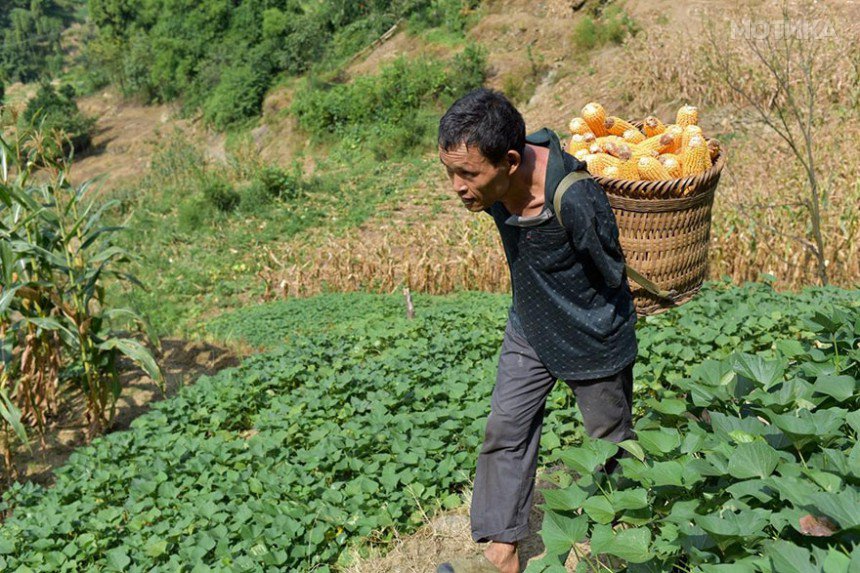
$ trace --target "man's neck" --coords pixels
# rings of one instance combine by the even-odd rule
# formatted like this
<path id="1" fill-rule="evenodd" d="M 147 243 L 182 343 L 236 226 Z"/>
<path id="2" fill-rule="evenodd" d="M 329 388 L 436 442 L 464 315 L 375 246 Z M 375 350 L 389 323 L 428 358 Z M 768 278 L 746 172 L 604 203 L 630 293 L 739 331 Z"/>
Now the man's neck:
<path id="1" fill-rule="evenodd" d="M 549 150 L 543 147 L 526 144 L 523 156 L 523 164 L 516 172 L 511 182 L 511 188 L 508 196 L 501 202 L 511 214 L 523 216 L 531 216 L 539 214 L 542 210 L 545 200 L 544 191 Z"/>

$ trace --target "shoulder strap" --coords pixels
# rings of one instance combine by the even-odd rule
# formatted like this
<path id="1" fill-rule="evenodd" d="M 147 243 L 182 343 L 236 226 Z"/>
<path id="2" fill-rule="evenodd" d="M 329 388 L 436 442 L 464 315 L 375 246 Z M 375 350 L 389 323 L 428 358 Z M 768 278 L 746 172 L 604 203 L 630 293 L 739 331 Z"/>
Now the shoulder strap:
<path id="1" fill-rule="evenodd" d="M 555 190 L 552 203 L 554 208 L 555 215 L 559 223 L 563 226 L 561 211 L 561 201 L 564 194 L 574 182 L 592 177 L 586 170 L 578 170 L 569 173 L 562 179 Z M 641 286 L 648 292 L 661 298 L 672 300 L 674 299 L 675 292 L 662 290 L 659 286 L 625 263 L 625 268 L 629 277 Z"/>
<path id="2" fill-rule="evenodd" d="M 568 173 L 559 183 L 555 190 L 552 203 L 554 208 L 554 213 L 559 222 L 563 226 L 561 211 L 561 199 L 568 188 L 577 181 L 584 179 L 590 178 L 591 176 L 587 171 L 581 170 Z"/>

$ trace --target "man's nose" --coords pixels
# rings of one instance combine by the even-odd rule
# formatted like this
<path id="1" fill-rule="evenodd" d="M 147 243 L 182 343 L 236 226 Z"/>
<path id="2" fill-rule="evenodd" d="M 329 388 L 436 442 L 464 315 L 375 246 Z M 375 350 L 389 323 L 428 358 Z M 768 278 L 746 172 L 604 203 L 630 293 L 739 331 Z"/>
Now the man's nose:
<path id="1" fill-rule="evenodd" d="M 467 192 L 468 190 L 464 179 L 461 178 L 455 174 L 452 177 L 452 186 L 456 193 L 461 196 Z"/>

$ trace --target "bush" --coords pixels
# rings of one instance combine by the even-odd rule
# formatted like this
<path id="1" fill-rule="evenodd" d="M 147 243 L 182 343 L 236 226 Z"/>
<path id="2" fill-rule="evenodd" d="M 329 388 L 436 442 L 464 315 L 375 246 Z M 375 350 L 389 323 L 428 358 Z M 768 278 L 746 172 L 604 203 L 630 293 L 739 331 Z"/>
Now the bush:
<path id="1" fill-rule="evenodd" d="M 81 113 L 74 100 L 75 94 L 74 88 L 67 84 L 56 90 L 50 83 L 42 82 L 34 98 L 29 101 L 21 117 L 23 124 L 40 126 L 40 130 L 47 134 L 54 130 L 60 131 L 66 134 L 76 152 L 84 151 L 91 146 L 91 135 L 96 122 L 96 118 L 90 118 Z M 52 141 L 47 141 L 48 148 L 46 152 L 56 158 L 69 153 L 68 145 L 64 144 L 60 150 Z"/>
<path id="2" fill-rule="evenodd" d="M 202 194 L 211 205 L 222 212 L 232 212 L 238 205 L 240 201 L 240 196 L 226 180 L 217 176 L 205 173 L 200 182 Z"/>
<path id="3" fill-rule="evenodd" d="M 573 28 L 571 40 L 574 46 L 582 51 L 587 51 L 599 46 L 609 43 L 616 44 L 621 44 L 627 36 L 637 34 L 639 29 L 634 20 L 622 9 L 616 6 L 609 6 L 600 13 L 593 16 L 589 15 L 583 16 Z"/>
<path id="4" fill-rule="evenodd" d="M 449 62 L 438 60 L 411 60 L 401 58 L 388 65 L 376 76 L 363 76 L 348 84 L 325 84 L 311 79 L 296 96 L 292 109 L 303 128 L 319 136 L 334 134 L 339 136 L 343 144 L 350 147 L 363 146 L 379 159 L 400 156 L 409 152 L 424 142 L 435 127 L 435 115 L 457 97 L 482 84 L 485 76 L 485 53 L 480 47 L 471 45 Z"/>
<path id="5" fill-rule="evenodd" d="M 207 121 L 219 129 L 223 129 L 236 122 L 258 115 L 267 85 L 267 79 L 262 71 L 249 65 L 241 65 L 225 71 L 211 96 L 204 102 L 204 115 Z"/>

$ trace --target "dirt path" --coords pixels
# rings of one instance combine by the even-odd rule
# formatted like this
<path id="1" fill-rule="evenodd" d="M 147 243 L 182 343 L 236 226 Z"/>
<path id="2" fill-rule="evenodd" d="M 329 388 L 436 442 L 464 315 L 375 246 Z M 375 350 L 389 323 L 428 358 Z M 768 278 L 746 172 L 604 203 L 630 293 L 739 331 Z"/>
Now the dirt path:
<path id="1" fill-rule="evenodd" d="M 182 387 L 193 383 L 202 375 L 212 375 L 223 369 L 237 365 L 241 357 L 231 350 L 207 342 L 189 341 L 173 338 L 163 338 L 162 343 L 162 353 L 155 356 L 165 375 L 166 391 L 163 396 L 157 384 L 126 360 L 120 364 L 122 392 L 117 404 L 117 413 L 111 431 L 127 430 L 133 420 L 148 410 L 151 403 L 175 395 Z M 86 426 L 83 420 L 84 401 L 79 392 L 68 392 L 61 396 L 60 411 L 49 423 L 46 431 L 44 447 L 40 447 L 38 435 L 31 429 L 32 453 L 20 448 L 13 458 L 19 481 L 30 481 L 43 485 L 51 485 L 54 480 L 54 469 L 64 464 L 73 451 L 86 443 L 85 436 Z"/>
<path id="2" fill-rule="evenodd" d="M 432 573 L 440 563 L 456 558 L 482 554 L 487 545 L 473 542 L 470 528 L 469 511 L 471 490 L 465 495 L 464 503 L 459 509 L 439 513 L 414 534 L 399 539 L 385 556 L 373 556 L 359 560 L 352 566 L 345 569 L 345 573 Z M 529 536 L 519 544 L 521 570 L 525 569 L 528 563 L 541 558 L 546 552 L 539 533 L 544 514 L 537 506 L 543 503 L 540 488 L 553 488 L 552 484 L 541 479 L 543 474 L 539 469 L 534 504 L 529 517 Z M 568 571 L 575 572 L 578 561 L 572 552 L 565 565 Z M 579 551 L 588 551 L 587 544 L 578 545 Z"/>

